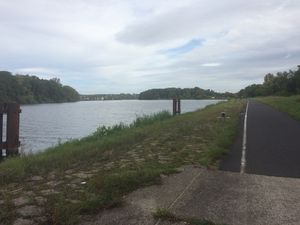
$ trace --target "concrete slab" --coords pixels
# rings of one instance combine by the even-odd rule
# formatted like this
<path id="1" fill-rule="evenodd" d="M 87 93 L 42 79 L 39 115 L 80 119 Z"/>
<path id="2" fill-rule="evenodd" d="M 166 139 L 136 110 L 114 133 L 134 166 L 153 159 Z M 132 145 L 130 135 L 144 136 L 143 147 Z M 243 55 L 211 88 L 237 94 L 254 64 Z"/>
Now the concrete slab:
<path id="1" fill-rule="evenodd" d="M 192 167 L 185 167 L 183 172 L 163 178 L 163 184 L 149 187 L 135 191 L 125 198 L 126 203 L 125 207 L 104 211 L 98 214 L 97 217 L 81 223 L 85 225 L 110 225 L 114 224 L 123 225 L 155 225 L 171 224 L 154 220 L 152 214 L 157 208 L 168 208 L 175 214 L 179 216 L 201 218 L 205 218 L 217 223 L 225 223 L 229 225 L 280 225 L 284 224 L 295 225 L 300 225 L 300 179 L 292 178 L 271 177 L 258 175 L 243 174 L 221 171 L 214 171 Z"/>
<path id="2" fill-rule="evenodd" d="M 225 223 L 229 225 L 278 225 L 286 224 L 293 225 L 300 225 L 300 179 L 274 177 L 217 171 L 207 171 L 202 173 L 186 194 L 182 197 L 172 209 L 175 214 L 189 217 L 204 218 L 217 223 Z"/>

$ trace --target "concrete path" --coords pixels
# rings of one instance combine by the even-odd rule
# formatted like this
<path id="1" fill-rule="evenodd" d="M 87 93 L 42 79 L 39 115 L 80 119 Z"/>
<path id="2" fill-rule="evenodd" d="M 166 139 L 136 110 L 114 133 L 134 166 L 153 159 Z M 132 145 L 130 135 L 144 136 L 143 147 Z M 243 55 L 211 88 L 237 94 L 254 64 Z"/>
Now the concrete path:
<path id="1" fill-rule="evenodd" d="M 269 106 L 250 100 L 248 109 L 246 153 L 246 160 L 245 173 L 284 177 L 295 177 L 300 178 L 300 121 L 296 121 L 285 114 L 278 111 Z M 222 162 L 221 167 L 222 170 L 239 172 L 240 170 L 243 132 L 243 128 L 240 126 L 240 135 L 232 148 L 228 157 Z"/>
<path id="2" fill-rule="evenodd" d="M 220 171 L 212 171 L 204 169 L 191 167 L 186 167 L 183 172 L 163 178 L 163 184 L 138 190 L 126 197 L 126 203 L 124 207 L 101 212 L 97 217 L 80 224 L 89 225 L 162 225 L 173 224 L 168 222 L 154 220 L 152 214 L 157 208 L 167 208 L 177 215 L 186 217 L 205 218 L 218 223 L 225 223 L 229 225 L 300 225 L 300 179 L 272 177 L 257 175 L 244 174 Z"/>
<path id="3" fill-rule="evenodd" d="M 286 224 L 293 225 L 300 224 L 300 180 L 298 179 L 272 177 L 225 172 L 207 171 L 202 173 L 197 182 L 193 185 L 189 191 L 177 204 L 173 209 L 176 214 L 199 218 L 203 217 L 218 223 L 225 223 L 229 225 L 279 225 Z"/>

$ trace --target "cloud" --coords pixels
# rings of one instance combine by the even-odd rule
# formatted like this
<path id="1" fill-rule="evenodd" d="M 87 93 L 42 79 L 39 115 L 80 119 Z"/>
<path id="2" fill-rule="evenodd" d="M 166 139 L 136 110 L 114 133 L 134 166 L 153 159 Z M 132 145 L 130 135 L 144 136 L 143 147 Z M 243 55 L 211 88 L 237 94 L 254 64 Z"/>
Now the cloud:
<path id="1" fill-rule="evenodd" d="M 199 39 L 192 39 L 186 43 L 182 45 L 178 46 L 177 47 L 168 49 L 161 51 L 161 53 L 166 54 L 171 56 L 184 54 L 189 52 L 195 49 L 196 48 L 201 46 L 204 41 L 204 40 L 197 38 Z"/>
<path id="2" fill-rule="evenodd" d="M 216 67 L 221 66 L 221 63 L 205 63 L 201 65 L 204 67 Z"/>
<path id="3" fill-rule="evenodd" d="M 300 2 L 296 0 L 255 0 L 251 1 L 231 0 L 217 1 L 201 0 L 154 0 L 150 1 L 138 0 L 114 0 L 110 1 L 88 0 L 26 0 L 12 0 L 8 1 L 0 1 L 0 69 L 21 73 L 31 73 L 45 78 L 56 76 L 60 77 L 63 83 L 73 86 L 82 93 L 103 93 L 138 92 L 149 88 L 175 86 L 188 87 L 198 86 L 223 91 L 237 91 L 246 85 L 256 82 L 261 82 L 265 73 L 295 68 L 300 62 L 300 47 L 298 43 L 300 39 Z"/>
<path id="4" fill-rule="evenodd" d="M 33 75 L 37 73 L 39 74 L 43 73 L 44 74 L 56 74 L 59 72 L 55 69 L 39 67 L 33 67 L 31 68 L 19 68 L 13 71 L 14 73 L 19 74 L 29 74 Z"/>

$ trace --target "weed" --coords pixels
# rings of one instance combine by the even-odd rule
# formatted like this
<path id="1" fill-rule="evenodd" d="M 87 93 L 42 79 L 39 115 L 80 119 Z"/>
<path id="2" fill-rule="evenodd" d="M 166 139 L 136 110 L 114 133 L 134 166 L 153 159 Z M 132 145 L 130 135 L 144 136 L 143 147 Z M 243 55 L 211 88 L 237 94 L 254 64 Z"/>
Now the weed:
<path id="1" fill-rule="evenodd" d="M 46 215 L 45 215 L 47 219 L 44 224 L 63 225 L 71 225 L 76 224 L 78 220 L 78 216 L 80 208 L 81 207 L 77 204 L 73 204 L 67 201 L 65 197 L 61 194 L 54 194 L 56 195 L 52 195 L 48 196 L 47 200 L 47 204 L 45 206 Z"/>
<path id="2" fill-rule="evenodd" d="M 170 210 L 163 208 L 158 208 L 153 214 L 154 218 L 166 221 L 177 222 L 185 222 L 186 224 L 193 225 L 219 225 L 217 224 L 205 219 L 201 219 L 191 218 L 180 216 L 173 214 Z"/>
<path id="3" fill-rule="evenodd" d="M 163 208 L 158 208 L 153 214 L 153 216 L 155 219 L 166 220 L 174 222 L 178 222 L 183 221 L 182 218 L 180 218 L 176 216 L 167 209 Z"/>

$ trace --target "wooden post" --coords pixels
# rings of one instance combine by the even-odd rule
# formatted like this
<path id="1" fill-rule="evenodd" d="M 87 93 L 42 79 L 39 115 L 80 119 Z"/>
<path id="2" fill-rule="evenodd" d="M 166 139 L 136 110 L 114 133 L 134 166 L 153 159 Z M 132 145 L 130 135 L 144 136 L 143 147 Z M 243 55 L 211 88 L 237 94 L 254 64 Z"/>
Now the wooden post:
<path id="1" fill-rule="evenodd" d="M 19 104 L 15 103 L 8 103 L 7 106 L 7 126 L 6 145 L 7 155 L 17 155 L 18 153 L 18 149 L 20 145 L 19 138 L 19 121 L 20 108 Z"/>
<path id="2" fill-rule="evenodd" d="M 174 97 L 173 102 L 173 114 L 174 116 L 181 113 L 181 104 L 180 99 L 175 99 Z"/>
<path id="3" fill-rule="evenodd" d="M 176 108 L 177 110 L 177 99 L 174 98 L 173 101 L 173 116 L 175 116 L 177 111 Z"/>
<path id="4" fill-rule="evenodd" d="M 2 152 L 3 136 L 3 108 L 1 103 L 0 106 L 0 161 L 2 158 Z"/>
<path id="5" fill-rule="evenodd" d="M 6 149 L 6 155 L 14 155 L 18 154 L 18 149 L 20 145 L 19 138 L 19 128 L 20 118 L 19 118 L 21 110 L 19 104 L 15 103 L 3 103 L 5 104 L 0 104 L 0 152 L 1 150 L 0 158 L 4 157 L 2 156 L 2 150 Z M 3 120 L 3 115 L 7 113 L 6 132 L 6 142 L 3 142 L 3 135 L 4 131 L 3 126 L 4 125 Z"/>

